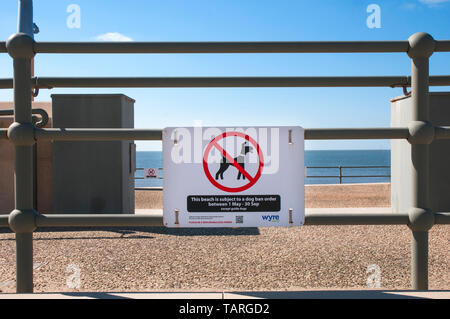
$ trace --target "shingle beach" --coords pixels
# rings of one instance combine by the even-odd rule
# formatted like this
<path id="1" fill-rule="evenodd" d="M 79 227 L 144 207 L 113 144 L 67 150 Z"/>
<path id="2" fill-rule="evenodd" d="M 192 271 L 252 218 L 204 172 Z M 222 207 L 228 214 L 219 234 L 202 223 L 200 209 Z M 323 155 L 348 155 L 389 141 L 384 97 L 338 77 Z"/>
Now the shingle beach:
<path id="1" fill-rule="evenodd" d="M 381 271 L 381 289 L 410 289 L 410 232 L 407 226 L 305 226 L 293 228 L 175 229 L 160 227 L 149 227 L 86 229 L 79 231 L 72 229 L 60 229 L 53 233 L 40 228 L 34 233 L 35 292 L 94 291 L 178 291 L 287 290 L 324 288 L 349 289 L 366 289 L 368 280 L 375 264 Z M 349 207 L 390 207 L 390 189 L 389 184 L 306 186 L 306 208 Z M 450 230 L 448 226 L 435 225 L 430 232 L 429 247 L 429 289 L 450 289 Z M 15 292 L 15 249 L 14 234 L 2 228 L 0 237 L 0 292 Z M 161 193 L 153 191 L 136 191 L 136 208 L 158 208 L 161 202 Z M 67 283 L 78 268 L 80 272 L 80 288 L 70 288 Z"/>

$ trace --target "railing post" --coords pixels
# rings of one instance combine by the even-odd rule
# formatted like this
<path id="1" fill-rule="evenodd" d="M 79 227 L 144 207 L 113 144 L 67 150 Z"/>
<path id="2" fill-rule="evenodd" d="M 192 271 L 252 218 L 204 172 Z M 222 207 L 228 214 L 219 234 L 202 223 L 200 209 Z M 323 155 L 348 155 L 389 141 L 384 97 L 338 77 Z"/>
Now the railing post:
<path id="1" fill-rule="evenodd" d="M 18 32 L 9 38 L 6 45 L 9 55 L 13 58 L 14 74 L 14 123 L 8 128 L 8 137 L 15 147 L 15 210 L 9 214 L 9 226 L 16 234 L 16 293 L 33 293 L 33 232 L 36 227 L 36 217 L 37 213 L 34 208 L 34 165 L 33 161 L 34 129 L 32 122 L 31 87 L 31 60 L 34 56 L 34 41 L 32 35 L 32 0 L 19 0 L 19 21 Z"/>
<path id="2" fill-rule="evenodd" d="M 342 166 L 338 166 L 339 170 L 339 184 L 342 184 Z"/>
<path id="3" fill-rule="evenodd" d="M 409 226 L 412 232 L 411 253 L 411 285 L 414 290 L 428 290 L 428 232 L 434 224 L 434 213 L 430 210 L 429 189 L 429 144 L 434 140 L 434 129 L 429 120 L 429 58 L 433 53 L 435 46 L 435 40 L 428 34 L 420 32 L 413 35 L 409 38 L 409 47 L 408 54 L 412 61 L 411 74 L 412 121 L 409 125 L 410 138 L 408 139 L 411 144 L 411 169 L 412 173 L 411 192 L 411 208 L 409 214 Z"/>
<path id="4" fill-rule="evenodd" d="M 18 23 L 17 27 L 18 33 L 24 33 L 28 35 L 32 38 L 34 38 L 34 33 L 33 10 L 33 1 L 31 0 L 19 0 L 18 13 Z"/>

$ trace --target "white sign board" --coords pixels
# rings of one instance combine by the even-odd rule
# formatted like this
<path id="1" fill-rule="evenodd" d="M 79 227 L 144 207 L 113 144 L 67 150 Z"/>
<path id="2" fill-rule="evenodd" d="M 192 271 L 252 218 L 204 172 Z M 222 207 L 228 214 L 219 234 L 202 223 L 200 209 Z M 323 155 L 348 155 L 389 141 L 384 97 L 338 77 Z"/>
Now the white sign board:
<path id="1" fill-rule="evenodd" d="M 235 129 L 227 128 L 198 127 L 180 128 L 170 127 L 163 130 L 163 163 L 164 177 L 163 181 L 164 225 L 168 227 L 254 227 L 277 226 L 298 226 L 304 224 L 304 130 L 300 127 L 252 127 Z"/>

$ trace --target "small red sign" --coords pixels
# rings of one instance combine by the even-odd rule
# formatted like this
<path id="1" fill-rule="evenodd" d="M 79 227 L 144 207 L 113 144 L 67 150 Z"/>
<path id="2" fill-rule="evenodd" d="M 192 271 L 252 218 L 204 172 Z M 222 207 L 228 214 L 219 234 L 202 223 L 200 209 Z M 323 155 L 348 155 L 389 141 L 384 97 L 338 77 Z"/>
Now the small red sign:
<path id="1" fill-rule="evenodd" d="M 144 171 L 144 177 L 147 178 L 156 178 L 158 177 L 158 173 L 157 169 L 153 168 L 145 168 Z"/>

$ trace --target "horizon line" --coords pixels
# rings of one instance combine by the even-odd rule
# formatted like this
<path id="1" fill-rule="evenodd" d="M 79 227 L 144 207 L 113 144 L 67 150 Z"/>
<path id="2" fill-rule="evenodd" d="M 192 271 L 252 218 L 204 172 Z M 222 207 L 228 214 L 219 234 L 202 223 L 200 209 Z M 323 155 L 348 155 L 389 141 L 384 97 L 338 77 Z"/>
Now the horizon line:
<path id="1" fill-rule="evenodd" d="M 380 150 L 387 151 L 391 151 L 391 149 L 305 149 L 305 151 L 382 151 Z M 160 150 L 142 150 L 140 151 L 157 152 L 162 151 L 162 149 Z M 140 150 L 135 150 L 138 151 Z"/>

